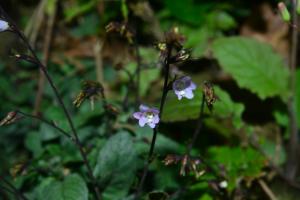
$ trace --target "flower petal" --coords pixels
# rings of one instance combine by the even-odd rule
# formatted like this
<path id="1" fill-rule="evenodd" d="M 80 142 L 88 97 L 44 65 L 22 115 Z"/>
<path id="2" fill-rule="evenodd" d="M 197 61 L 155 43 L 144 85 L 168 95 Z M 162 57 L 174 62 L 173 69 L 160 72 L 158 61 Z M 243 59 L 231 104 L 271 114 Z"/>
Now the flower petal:
<path id="1" fill-rule="evenodd" d="M 141 104 L 139 107 L 140 111 L 143 112 L 147 111 L 149 108 L 148 106 Z"/>
<path id="2" fill-rule="evenodd" d="M 191 82 L 191 84 L 189 88 L 193 90 L 196 89 L 196 84 L 193 82 Z"/>
<path id="3" fill-rule="evenodd" d="M 143 116 L 143 113 L 141 112 L 135 112 L 133 115 L 134 118 L 139 119 Z"/>
<path id="4" fill-rule="evenodd" d="M 193 91 L 190 89 L 186 89 L 185 92 L 185 97 L 189 99 L 192 99 L 194 96 Z"/>
<path id="5" fill-rule="evenodd" d="M 152 122 L 153 123 L 148 123 L 148 124 L 151 128 L 155 128 L 156 124 Z"/>
<path id="6" fill-rule="evenodd" d="M 139 119 L 139 126 L 144 127 L 147 122 L 147 119 L 146 119 L 143 117 Z"/>
<path id="7" fill-rule="evenodd" d="M 6 21 L 0 20 L 0 32 L 7 30 L 9 27 L 9 25 Z"/>
<path id="8" fill-rule="evenodd" d="M 153 123 L 157 124 L 158 122 L 159 124 L 159 120 L 160 120 L 158 115 L 155 115 L 153 121 Z"/>

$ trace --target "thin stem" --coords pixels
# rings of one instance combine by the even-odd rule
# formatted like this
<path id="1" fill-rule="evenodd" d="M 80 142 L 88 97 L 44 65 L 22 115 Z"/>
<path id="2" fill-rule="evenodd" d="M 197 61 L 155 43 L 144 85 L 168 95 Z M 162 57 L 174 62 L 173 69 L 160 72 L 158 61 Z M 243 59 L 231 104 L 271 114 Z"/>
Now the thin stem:
<path id="1" fill-rule="evenodd" d="M 8 189 L 8 188 L 1 186 L 3 188 L 12 193 L 18 197 L 18 199 L 24 200 L 28 200 L 24 195 L 23 193 L 18 190 L 15 186 L 3 177 L 0 176 L 0 181 L 1 181 L 8 186 L 11 190 Z"/>
<path id="2" fill-rule="evenodd" d="M 172 47 L 171 49 L 171 46 L 168 50 L 168 54 L 165 63 L 164 71 L 165 70 L 164 78 L 164 82 L 163 91 L 160 104 L 159 113 L 159 117 L 161 120 L 161 118 L 163 111 L 167 95 L 169 90 L 168 85 L 169 72 L 170 66 L 169 62 L 171 54 Z M 148 159 L 152 159 L 151 158 L 153 154 L 156 140 L 158 129 L 160 123 L 158 123 L 156 127 L 153 130 L 153 136 L 150 149 L 149 152 Z"/>
<path id="3" fill-rule="evenodd" d="M 71 117 L 57 89 L 53 81 L 46 68 L 39 59 L 36 54 L 32 47 L 25 36 L 24 35 L 18 28 L 12 19 L 11 21 L 8 16 L 4 11 L 0 5 L 0 9 L 3 14 L 9 22 L 13 30 L 20 38 L 26 46 L 34 58 L 38 66 L 44 74 L 52 89 L 60 106 L 62 109 L 67 119 L 69 125 L 72 131 L 75 141 L 75 143 L 79 150 L 84 163 L 85 164 L 90 178 L 92 182 L 94 191 L 97 199 L 100 200 L 101 198 L 99 190 L 96 183 L 96 179 L 93 174 L 92 169 L 88 161 L 86 152 L 85 152 L 83 147 L 80 141 L 76 130 Z"/>
<path id="4" fill-rule="evenodd" d="M 203 119 L 204 111 L 205 99 L 205 95 L 203 92 L 202 99 L 202 100 L 200 108 L 200 112 L 199 117 L 197 121 L 197 126 L 194 132 L 193 137 L 187 148 L 187 155 L 190 155 L 190 153 L 200 133 L 203 126 Z"/>
<path id="5" fill-rule="evenodd" d="M 288 109 L 289 115 L 290 121 L 289 119 L 290 134 L 288 152 L 288 158 L 286 168 L 286 174 L 289 179 L 292 180 L 294 179 L 297 172 L 298 164 L 298 157 L 297 153 L 298 149 L 298 132 L 296 114 L 296 109 L 295 98 L 294 98 L 296 90 L 296 72 L 297 58 L 298 36 L 298 30 L 295 28 L 293 28 L 292 31 L 291 49 L 290 64 L 290 83 L 291 95 L 289 99 L 288 100 Z M 296 10 L 297 3 L 296 0 L 291 0 L 292 8 L 292 14 L 293 24 L 297 26 L 298 24 L 298 18 Z"/>
<path id="6" fill-rule="evenodd" d="M 150 148 L 149 150 L 148 157 L 147 161 L 146 161 L 142 176 L 140 183 L 138 187 L 135 195 L 135 199 L 137 199 L 139 198 L 142 191 L 143 185 L 147 176 L 148 172 L 149 166 L 152 160 L 152 158 L 154 151 L 156 139 L 157 138 L 158 128 L 160 123 L 159 122 L 153 130 L 153 135 Z M 168 46 L 168 54 L 165 60 L 164 73 L 164 82 L 163 91 L 160 103 L 159 112 L 159 118 L 161 119 L 166 99 L 169 89 L 168 84 L 169 80 L 169 73 L 170 65 L 169 61 L 171 56 L 172 49 L 171 45 L 169 48 Z"/>
<path id="7" fill-rule="evenodd" d="M 138 44 L 136 36 L 135 35 L 134 44 L 135 51 L 137 62 L 137 66 L 134 76 L 136 75 L 136 103 L 135 101 L 136 105 L 137 107 L 140 101 L 140 82 L 141 66 L 141 58 Z"/>
<path id="8" fill-rule="evenodd" d="M 26 113 L 23 112 L 18 110 L 17 113 L 18 113 L 26 117 L 41 121 L 42 122 L 56 129 L 72 141 L 74 142 L 75 141 L 73 137 L 68 133 L 66 131 L 59 127 L 55 124 L 54 123 L 47 120 L 41 117 L 33 115 Z"/>

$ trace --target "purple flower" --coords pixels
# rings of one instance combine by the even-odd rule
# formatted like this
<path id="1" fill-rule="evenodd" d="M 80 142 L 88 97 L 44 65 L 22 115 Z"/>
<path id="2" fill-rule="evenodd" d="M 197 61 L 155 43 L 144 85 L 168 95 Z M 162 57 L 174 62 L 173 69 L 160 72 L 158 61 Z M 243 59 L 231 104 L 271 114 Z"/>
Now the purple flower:
<path id="1" fill-rule="evenodd" d="M 187 97 L 185 98 L 192 99 L 194 97 L 193 90 L 197 88 L 196 87 L 195 82 L 194 84 L 189 76 L 184 76 L 174 81 L 173 85 L 173 89 L 179 100 L 183 99 L 181 98 L 183 97 Z"/>
<path id="2" fill-rule="evenodd" d="M 9 27 L 8 23 L 6 21 L 0 20 L 0 32 L 6 31 Z"/>
<path id="3" fill-rule="evenodd" d="M 149 125 L 151 128 L 155 128 L 155 127 L 159 122 L 159 110 L 155 108 L 150 108 L 144 105 L 140 105 L 139 110 L 140 108 L 140 112 L 135 112 L 133 115 L 133 117 L 139 120 L 139 125 L 142 127 L 144 127 L 145 124 Z"/>

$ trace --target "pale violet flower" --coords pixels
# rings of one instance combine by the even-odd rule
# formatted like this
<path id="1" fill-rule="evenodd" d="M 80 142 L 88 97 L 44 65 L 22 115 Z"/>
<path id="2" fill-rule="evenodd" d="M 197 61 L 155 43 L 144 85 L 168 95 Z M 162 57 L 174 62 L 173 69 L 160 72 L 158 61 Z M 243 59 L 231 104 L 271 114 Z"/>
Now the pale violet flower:
<path id="1" fill-rule="evenodd" d="M 184 76 L 174 81 L 173 85 L 173 89 L 179 100 L 180 100 L 184 97 L 189 98 L 187 99 L 192 99 L 194 97 L 193 90 L 197 89 L 196 88 L 195 82 L 194 84 L 189 76 Z"/>
<path id="2" fill-rule="evenodd" d="M 139 110 L 141 111 L 133 113 L 133 117 L 139 120 L 139 125 L 142 127 L 146 126 L 144 125 L 146 124 L 152 128 L 156 128 L 155 127 L 159 122 L 159 110 L 155 108 L 150 108 L 144 105 L 140 105 Z"/>
<path id="3" fill-rule="evenodd" d="M 9 27 L 9 25 L 6 21 L 0 20 L 0 32 L 6 31 Z"/>

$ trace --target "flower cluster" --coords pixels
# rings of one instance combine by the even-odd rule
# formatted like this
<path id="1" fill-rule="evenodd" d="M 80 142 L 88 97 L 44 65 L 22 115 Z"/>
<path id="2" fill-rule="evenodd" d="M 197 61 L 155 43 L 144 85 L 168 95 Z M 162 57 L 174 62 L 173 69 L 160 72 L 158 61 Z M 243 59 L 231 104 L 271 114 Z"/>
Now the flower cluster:
<path id="1" fill-rule="evenodd" d="M 133 114 L 134 118 L 138 119 L 139 121 L 139 125 L 142 127 L 146 126 L 144 125 L 146 124 L 152 128 L 156 128 L 155 127 L 159 122 L 159 110 L 155 108 L 150 108 L 144 105 L 140 105 L 139 110 L 140 108 L 140 112 L 136 112 Z"/>

